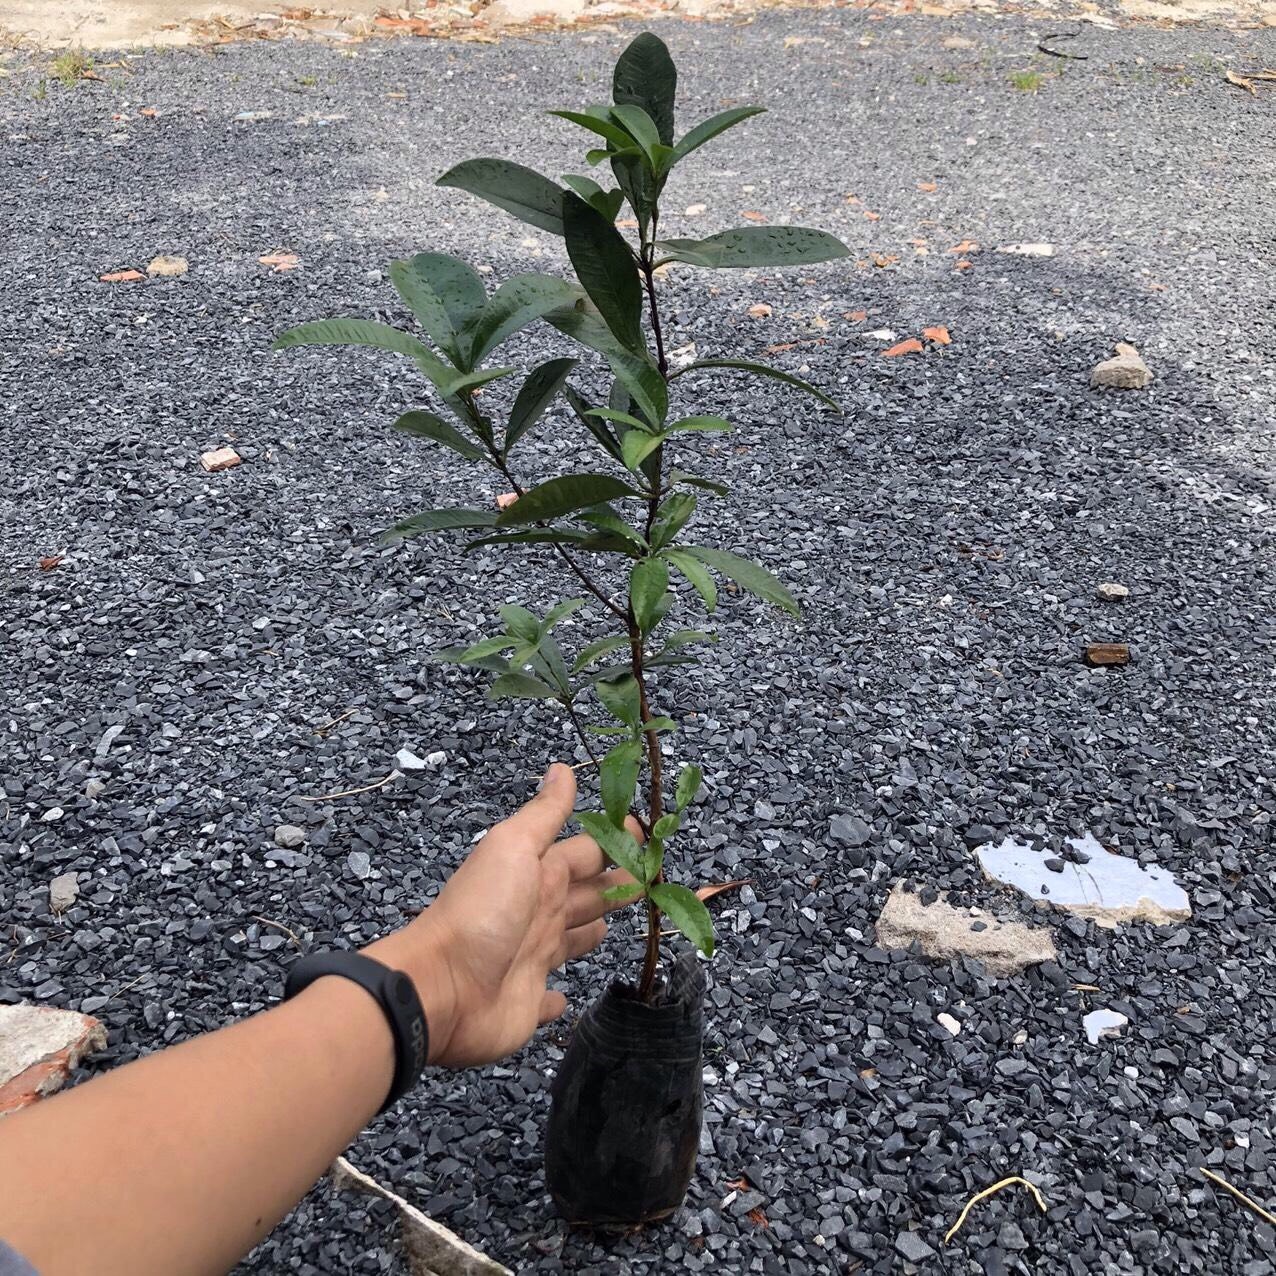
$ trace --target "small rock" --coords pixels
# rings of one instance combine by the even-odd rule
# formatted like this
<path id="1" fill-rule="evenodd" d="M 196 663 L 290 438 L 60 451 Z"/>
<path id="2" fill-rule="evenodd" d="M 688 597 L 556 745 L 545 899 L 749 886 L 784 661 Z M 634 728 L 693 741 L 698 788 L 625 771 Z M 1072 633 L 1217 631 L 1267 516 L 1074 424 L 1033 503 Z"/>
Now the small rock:
<path id="1" fill-rule="evenodd" d="M 425 759 L 425 765 L 431 771 L 436 770 L 443 766 L 447 761 L 447 753 L 441 750 L 437 750 L 428 754 Z"/>
<path id="2" fill-rule="evenodd" d="M 1129 598 L 1130 592 L 1129 588 L 1121 584 L 1113 582 L 1105 582 L 1098 585 L 1096 589 L 1096 597 L 1102 601 L 1109 602 L 1122 602 Z"/>
<path id="3" fill-rule="evenodd" d="M 152 259 L 147 268 L 147 273 L 154 277 L 179 277 L 185 275 L 189 268 L 188 261 L 184 257 L 172 255 L 159 255 Z"/>
<path id="4" fill-rule="evenodd" d="M 963 50 L 970 49 L 975 47 L 975 41 L 966 37 L 955 35 L 945 37 L 942 43 L 942 47 L 949 50 Z"/>
<path id="5" fill-rule="evenodd" d="M 955 1037 L 961 1033 L 961 1024 L 955 1017 L 946 1012 L 941 1012 L 936 1017 L 936 1021 L 951 1035 Z"/>
<path id="6" fill-rule="evenodd" d="M 934 1256 L 936 1251 L 915 1231 L 905 1231 L 898 1236 L 895 1243 L 895 1249 L 903 1258 L 912 1263 L 919 1264 Z"/>
<path id="7" fill-rule="evenodd" d="M 105 758 L 109 753 L 119 735 L 124 731 L 124 724 L 119 723 L 106 727 L 95 749 L 95 758 Z"/>
<path id="8" fill-rule="evenodd" d="M 496 506 L 500 510 L 505 510 L 514 504 L 518 499 L 518 494 L 511 492 L 507 493 L 498 494 L 495 499 Z"/>
<path id="9" fill-rule="evenodd" d="M 1083 1024 L 1089 1043 L 1093 1045 L 1098 1043 L 1102 1038 L 1119 1036 L 1122 1028 L 1128 1024 L 1128 1016 L 1108 1009 L 1098 1009 L 1084 1016 Z"/>
<path id="10" fill-rule="evenodd" d="M 209 451 L 201 455 L 200 462 L 204 470 L 210 473 L 221 471 L 238 466 L 241 462 L 241 458 L 233 448 L 227 446 Z"/>
<path id="11" fill-rule="evenodd" d="M 106 273 L 99 276 L 100 282 L 115 283 L 128 283 L 141 281 L 146 277 L 143 273 L 135 269 L 127 269 L 118 271 Z"/>
<path id="12" fill-rule="evenodd" d="M 88 800 L 95 800 L 102 796 L 106 790 L 106 786 L 104 782 L 94 776 L 88 780 L 85 787 L 85 798 Z"/>
<path id="13" fill-rule="evenodd" d="M 866 844 L 872 838 L 872 830 L 860 817 L 838 814 L 830 822 L 830 834 L 837 841 L 856 847 Z"/>
<path id="14" fill-rule="evenodd" d="M 106 1032 L 99 1020 L 76 1012 L 24 1003 L 0 1006 L 0 1117 L 18 1110 L 59 1089 L 70 1073 L 84 1057 L 106 1046 Z"/>
<path id="15" fill-rule="evenodd" d="M 1091 371 L 1090 386 L 1128 389 L 1146 387 L 1153 378 L 1153 374 L 1134 347 L 1125 343 L 1117 343 L 1116 356 L 1100 363 Z"/>
<path id="16" fill-rule="evenodd" d="M 347 866 L 356 878 L 360 880 L 366 880 L 371 872 L 371 863 L 369 855 L 365 852 L 353 851 L 347 856 Z"/>
<path id="17" fill-rule="evenodd" d="M 703 203 L 696 203 L 688 206 L 685 210 L 685 215 L 690 216 L 698 216 L 704 214 L 707 210 L 707 206 Z"/>
<path id="18" fill-rule="evenodd" d="M 296 849 L 304 845 L 306 838 L 305 832 L 301 827 L 289 824 L 285 824 L 275 827 L 273 839 L 276 846 L 286 849 Z"/>
<path id="19" fill-rule="evenodd" d="M 400 749 L 395 755 L 394 761 L 397 768 L 405 772 L 421 771 L 427 769 L 427 762 L 419 757 L 409 749 L 405 747 Z"/>
<path id="20" fill-rule="evenodd" d="M 772 307 L 766 303 L 755 303 L 749 307 L 748 312 L 749 316 L 756 319 L 769 318 L 772 313 Z"/>
<path id="21" fill-rule="evenodd" d="M 78 873 L 67 872 L 56 876 L 50 881 L 49 890 L 50 909 L 56 914 L 60 914 L 74 905 L 79 895 Z"/>
<path id="22" fill-rule="evenodd" d="M 995 249 L 996 253 L 1042 258 L 1049 258 L 1055 256 L 1055 248 L 1053 244 L 1047 243 L 1018 243 L 999 246 Z"/>
<path id="23" fill-rule="evenodd" d="M 239 112 L 233 117 L 235 121 L 251 123 L 261 122 L 273 118 L 273 112 L 268 110 L 244 110 Z"/>
<path id="24" fill-rule="evenodd" d="M 1062 873 L 1065 868 L 1065 861 L 1058 857 L 1050 857 L 1043 860 L 1044 867 L 1049 871 L 1055 873 Z"/>
<path id="25" fill-rule="evenodd" d="M 1122 666 L 1130 663 L 1130 648 L 1128 644 L 1120 643 L 1091 643 L 1086 645 L 1084 655 L 1086 663 L 1093 667 Z"/>
<path id="26" fill-rule="evenodd" d="M 999 977 L 1018 972 L 1030 965 L 1057 960 L 1057 954 L 1050 932 L 1015 921 L 1002 923 L 990 914 L 953 907 L 942 892 L 934 903 L 924 907 L 918 896 L 905 891 L 902 883 L 895 883 L 876 922 L 877 942 L 884 949 L 906 949 L 916 941 L 925 956 L 940 960 L 969 957 L 982 962 L 990 974 Z"/>
<path id="27" fill-rule="evenodd" d="M 43 822 L 55 822 L 63 818 L 64 812 L 62 808 L 55 806 L 45 811 L 41 817 Z"/>

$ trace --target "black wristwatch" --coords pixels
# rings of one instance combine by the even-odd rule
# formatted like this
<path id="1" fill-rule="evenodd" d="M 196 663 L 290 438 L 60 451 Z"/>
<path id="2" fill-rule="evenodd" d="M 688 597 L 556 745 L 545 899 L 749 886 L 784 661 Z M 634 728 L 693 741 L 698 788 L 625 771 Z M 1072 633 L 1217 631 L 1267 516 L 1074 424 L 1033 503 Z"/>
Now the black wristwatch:
<path id="1" fill-rule="evenodd" d="M 370 957 L 351 951 L 332 951 L 302 957 L 288 969 L 285 982 L 284 1000 L 292 998 L 320 977 L 332 975 L 343 977 L 356 983 L 378 1001 L 389 1025 L 395 1042 L 396 1066 L 390 1091 L 378 1114 L 383 1113 L 416 1084 L 428 1058 L 429 1038 L 428 1024 L 413 982 L 405 973 L 390 968 Z"/>

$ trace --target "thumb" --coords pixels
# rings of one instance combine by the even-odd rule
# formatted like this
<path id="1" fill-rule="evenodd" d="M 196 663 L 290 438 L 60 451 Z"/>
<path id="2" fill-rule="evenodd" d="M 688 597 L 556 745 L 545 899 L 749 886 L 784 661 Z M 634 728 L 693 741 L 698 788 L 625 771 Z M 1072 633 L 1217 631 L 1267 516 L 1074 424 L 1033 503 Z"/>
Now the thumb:
<path id="1" fill-rule="evenodd" d="M 555 763 L 546 771 L 537 795 L 500 826 L 503 833 L 535 847 L 537 854 L 543 855 L 554 842 L 572 813 L 576 795 L 576 779 L 571 768 L 561 763 Z"/>

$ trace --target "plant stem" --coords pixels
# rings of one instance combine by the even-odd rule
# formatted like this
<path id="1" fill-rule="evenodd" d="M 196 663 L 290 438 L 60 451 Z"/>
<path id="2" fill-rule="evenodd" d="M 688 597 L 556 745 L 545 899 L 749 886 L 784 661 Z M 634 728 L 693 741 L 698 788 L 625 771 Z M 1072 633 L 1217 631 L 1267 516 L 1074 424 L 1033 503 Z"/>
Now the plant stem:
<path id="1" fill-rule="evenodd" d="M 593 751 L 583 725 L 572 701 L 564 696 L 561 702 L 566 710 L 570 721 L 591 762 L 595 765 L 600 765 L 600 760 Z"/>

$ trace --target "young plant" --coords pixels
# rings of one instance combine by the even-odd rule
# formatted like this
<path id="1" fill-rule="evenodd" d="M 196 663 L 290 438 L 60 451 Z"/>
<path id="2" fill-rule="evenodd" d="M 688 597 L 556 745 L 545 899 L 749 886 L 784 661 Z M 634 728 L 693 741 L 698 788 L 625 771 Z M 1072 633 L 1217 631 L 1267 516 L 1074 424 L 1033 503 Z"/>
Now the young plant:
<path id="1" fill-rule="evenodd" d="M 674 452 L 700 435 L 730 431 L 728 420 L 672 406 L 688 379 L 712 370 L 735 369 L 779 380 L 837 408 L 820 390 L 775 368 L 737 359 L 705 359 L 671 369 L 662 325 L 658 281 L 672 262 L 716 269 L 804 265 L 847 256 L 845 245 L 824 231 L 788 226 L 744 226 L 697 239 L 660 237 L 661 199 L 673 167 L 711 140 L 763 109 L 737 106 L 675 135 L 676 68 L 664 43 L 648 32 L 630 43 L 614 68 L 613 103 L 552 112 L 600 139 L 585 161 L 611 169 L 614 189 L 587 175 L 565 175 L 562 186 L 526 166 L 500 158 L 469 159 L 442 175 L 437 184 L 465 190 L 564 240 L 576 283 L 545 275 L 516 275 L 488 296 L 478 275 L 456 258 L 427 252 L 391 266 L 391 280 L 433 343 L 433 350 L 404 331 L 359 319 L 329 319 L 283 333 L 275 345 L 344 344 L 371 346 L 411 358 L 452 418 L 428 409 L 407 412 L 393 426 L 443 446 L 470 462 L 494 468 L 518 499 L 499 512 L 469 508 L 429 508 L 391 530 L 394 538 L 457 529 L 480 532 L 466 547 L 547 545 L 591 596 L 558 602 L 542 618 L 516 605 L 501 609 L 503 631 L 442 656 L 495 673 L 489 697 L 556 701 L 598 767 L 602 811 L 579 813 L 578 821 L 637 885 L 615 889 L 615 898 L 644 901 L 648 944 L 637 990 L 650 1000 L 657 971 L 662 914 L 708 956 L 715 945 L 710 915 L 692 890 L 665 877 L 666 848 L 703 783 L 699 766 L 683 766 L 668 798 L 661 737 L 677 727 L 653 705 L 653 672 L 695 662 L 691 647 L 716 641 L 714 634 L 665 624 L 683 604 L 670 579 L 682 577 L 712 614 L 717 600 L 716 574 L 796 616 L 797 604 L 775 575 L 744 557 L 687 539 L 703 493 L 726 495 L 723 484 L 673 464 Z M 541 319 L 604 359 L 612 375 L 608 399 L 595 405 L 567 381 L 579 360 L 564 356 L 540 363 L 523 379 L 501 429 L 479 402 L 479 389 L 514 374 L 512 366 L 484 366 L 503 341 Z M 560 394 L 600 448 L 602 468 L 566 474 L 528 489 L 517 477 L 514 452 Z M 554 634 L 557 624 L 592 600 L 613 628 L 567 660 Z M 642 778 L 646 799 L 637 815 L 646 837 L 643 845 L 625 827 Z M 626 203 L 637 226 L 636 243 L 624 238 L 615 221 Z M 599 709 L 610 719 L 606 726 L 585 720 Z M 612 742 L 601 758 L 594 748 L 595 736 Z"/>

